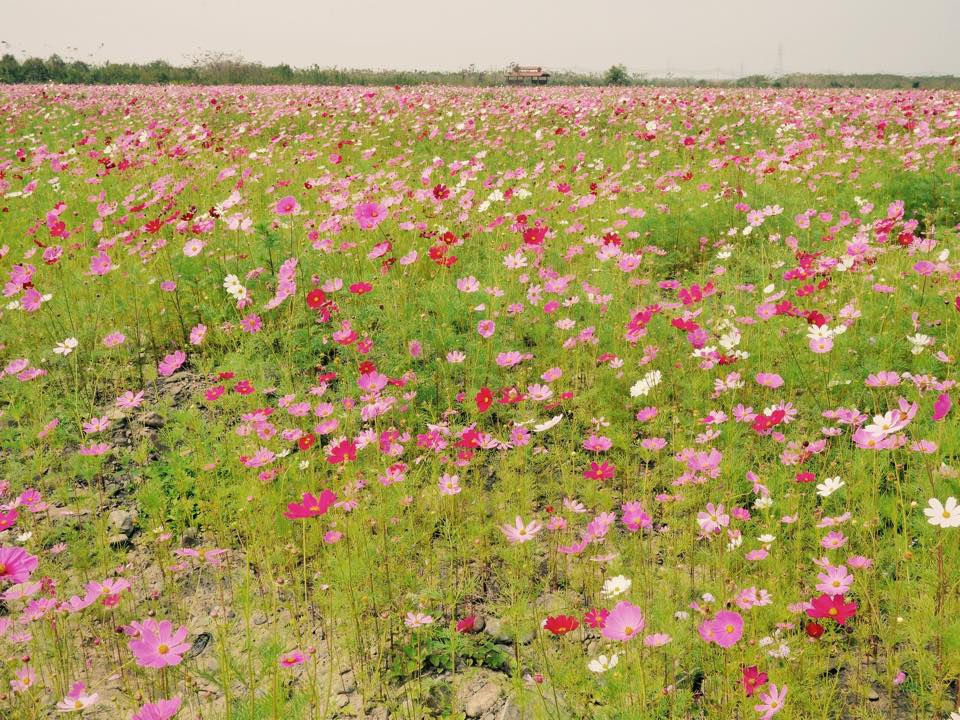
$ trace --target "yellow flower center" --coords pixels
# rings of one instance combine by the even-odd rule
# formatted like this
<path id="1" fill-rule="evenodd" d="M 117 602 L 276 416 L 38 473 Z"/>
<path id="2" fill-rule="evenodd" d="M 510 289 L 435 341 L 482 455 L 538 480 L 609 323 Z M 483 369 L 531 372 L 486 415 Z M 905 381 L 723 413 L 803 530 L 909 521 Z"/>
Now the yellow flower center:
<path id="1" fill-rule="evenodd" d="M 162 655 L 166 654 L 169 652 L 170 648 L 165 644 L 161 644 L 158 648 L 158 653 Z"/>

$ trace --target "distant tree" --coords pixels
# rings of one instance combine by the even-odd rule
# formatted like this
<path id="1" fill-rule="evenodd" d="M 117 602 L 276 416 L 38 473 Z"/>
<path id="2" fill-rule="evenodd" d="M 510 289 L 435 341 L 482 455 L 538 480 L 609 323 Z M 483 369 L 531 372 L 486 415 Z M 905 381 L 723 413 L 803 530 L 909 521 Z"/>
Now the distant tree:
<path id="1" fill-rule="evenodd" d="M 15 83 L 22 82 L 22 78 L 20 65 L 16 58 L 11 54 L 7 53 L 0 58 L 0 83 Z"/>
<path id="2" fill-rule="evenodd" d="M 605 75 L 605 83 L 608 85 L 626 85 L 630 84 L 630 77 L 626 68 L 621 64 L 610 66 Z"/>

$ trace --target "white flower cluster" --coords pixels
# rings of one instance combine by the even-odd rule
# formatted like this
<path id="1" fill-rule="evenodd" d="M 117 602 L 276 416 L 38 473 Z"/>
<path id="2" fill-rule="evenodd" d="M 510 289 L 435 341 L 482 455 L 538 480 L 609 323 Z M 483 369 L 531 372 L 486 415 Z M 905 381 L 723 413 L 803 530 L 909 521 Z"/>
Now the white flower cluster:
<path id="1" fill-rule="evenodd" d="M 225 277 L 223 284 L 224 289 L 238 302 L 240 302 L 247 299 L 249 295 L 248 291 L 236 275 L 231 274 Z"/>

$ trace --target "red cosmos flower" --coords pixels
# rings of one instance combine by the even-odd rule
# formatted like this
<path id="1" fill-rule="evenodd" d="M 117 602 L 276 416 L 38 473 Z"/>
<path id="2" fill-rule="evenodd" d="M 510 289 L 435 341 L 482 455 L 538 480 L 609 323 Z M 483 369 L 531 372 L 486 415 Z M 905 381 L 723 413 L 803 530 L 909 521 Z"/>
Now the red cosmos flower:
<path id="1" fill-rule="evenodd" d="M 756 690 L 767 682 L 769 676 L 764 672 L 760 672 L 756 666 L 744 667 L 742 673 L 742 682 L 746 696 L 751 697 Z"/>
<path id="2" fill-rule="evenodd" d="M 205 399 L 210 402 L 214 401 L 221 397 L 225 391 L 225 386 L 221 385 L 206 390 L 205 395 Z"/>
<path id="3" fill-rule="evenodd" d="M 816 478 L 815 474 L 810 472 L 801 472 L 796 475 L 796 482 L 801 483 L 806 483 L 813 482 Z"/>
<path id="4" fill-rule="evenodd" d="M 300 437 L 297 442 L 298 446 L 301 451 L 305 451 L 310 449 L 316 442 L 316 438 L 311 432 Z"/>
<path id="5" fill-rule="evenodd" d="M 476 615 L 470 615 L 458 621 L 456 625 L 456 631 L 460 633 L 467 633 L 472 632 L 475 628 L 477 619 Z"/>
<path id="6" fill-rule="evenodd" d="M 805 631 L 808 636 L 812 638 L 817 639 L 823 635 L 825 630 L 821 624 L 811 621 L 805 625 Z"/>
<path id="7" fill-rule="evenodd" d="M 610 611 L 604 608 L 598 609 L 590 609 L 584 616 L 584 623 L 588 626 L 595 629 L 602 629 L 605 625 L 606 619 L 610 613 Z"/>
<path id="8" fill-rule="evenodd" d="M 306 295 L 306 302 L 309 308 L 316 310 L 322 307 L 326 301 L 326 294 L 321 289 L 313 289 Z"/>
<path id="9" fill-rule="evenodd" d="M 825 316 L 820 313 L 816 311 L 810 311 L 806 317 L 808 324 L 812 325 L 821 326 L 826 325 L 826 320 Z"/>
<path id="10" fill-rule="evenodd" d="M 218 373 L 217 380 L 227 380 L 231 379 L 235 377 L 235 373 L 227 371 Z"/>
<path id="11" fill-rule="evenodd" d="M 247 395 L 251 394 L 256 390 L 252 384 L 249 380 L 242 380 L 234 385 L 233 390 L 239 394 L 243 395 Z"/>
<path id="12" fill-rule="evenodd" d="M 361 362 L 358 368 L 360 375 L 370 373 L 376 371 L 376 364 L 369 360 L 365 360 Z"/>
<path id="13" fill-rule="evenodd" d="M 770 415 L 758 415 L 752 424 L 752 428 L 759 433 L 767 431 L 771 429 L 784 420 L 785 413 L 781 408 L 773 411 Z"/>
<path id="14" fill-rule="evenodd" d="M 437 184 L 433 189 L 433 196 L 438 200 L 443 200 L 449 197 L 450 193 L 449 189 L 445 185 L 441 184 Z"/>
<path id="15" fill-rule="evenodd" d="M 461 439 L 455 443 L 455 447 L 461 447 L 471 449 L 479 446 L 480 438 L 480 434 L 476 429 L 470 428 L 472 429 L 465 429 L 462 433 Z"/>
<path id="16" fill-rule="evenodd" d="M 541 226 L 536 227 L 530 227 L 525 230 L 523 234 L 524 244 L 532 246 L 539 246 L 543 244 L 548 228 Z"/>
<path id="17" fill-rule="evenodd" d="M 362 295 L 372 291 L 373 287 L 370 283 L 362 282 L 358 282 L 360 283 L 355 283 L 349 286 L 349 291 L 354 294 L 358 295 Z"/>
<path id="18" fill-rule="evenodd" d="M 497 401 L 500 404 L 515 404 L 523 401 L 527 397 L 514 387 L 500 389 L 501 396 Z"/>
<path id="19" fill-rule="evenodd" d="M 329 509 L 336 501 L 337 497 L 330 489 L 324 489 L 318 498 L 310 493 L 304 493 L 301 503 L 289 503 L 287 512 L 284 513 L 284 517 L 291 520 L 313 518 L 326 514 Z"/>
<path id="20" fill-rule="evenodd" d="M 810 608 L 806 611 L 807 615 L 813 618 L 829 618 L 834 620 L 840 625 L 844 625 L 847 620 L 855 615 L 857 610 L 857 603 L 846 603 L 844 595 L 829 595 L 823 594 L 811 601 L 813 607 Z"/>
<path id="21" fill-rule="evenodd" d="M 606 462 L 599 463 L 591 462 L 589 469 L 583 472 L 583 476 L 588 479 L 596 480 L 601 482 L 606 480 L 613 479 L 616 473 L 616 469 L 614 465 Z"/>
<path id="22" fill-rule="evenodd" d="M 560 615 L 556 615 L 547 618 L 543 625 L 544 628 L 555 635 L 563 635 L 574 630 L 579 626 L 579 622 L 574 616 Z"/>
<path id="23" fill-rule="evenodd" d="M 345 439 L 333 447 L 327 458 L 327 462 L 331 464 L 338 464 L 346 462 L 347 460 L 356 461 L 357 446 L 349 439 Z"/>
<path id="24" fill-rule="evenodd" d="M 492 404 L 493 400 L 493 395 L 490 389 L 484 386 L 475 396 L 475 400 L 478 410 L 482 413 L 486 412 Z"/>

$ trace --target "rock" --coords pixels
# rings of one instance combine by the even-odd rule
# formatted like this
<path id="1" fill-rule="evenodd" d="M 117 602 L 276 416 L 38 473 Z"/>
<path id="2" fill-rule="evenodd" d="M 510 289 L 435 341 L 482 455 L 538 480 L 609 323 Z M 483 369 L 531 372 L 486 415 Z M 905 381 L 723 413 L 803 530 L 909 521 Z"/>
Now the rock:
<path id="1" fill-rule="evenodd" d="M 484 622 L 484 632 L 492 638 L 495 643 L 512 644 L 515 639 L 515 634 L 510 630 L 505 627 L 504 621 L 495 617 L 487 616 Z M 535 633 L 531 630 L 520 636 L 520 644 L 527 644 L 533 640 Z"/>
<path id="2" fill-rule="evenodd" d="M 128 537 L 132 534 L 133 530 L 135 517 L 131 512 L 121 509 L 116 509 L 109 514 L 108 519 L 108 523 L 111 529 Z"/>
<path id="3" fill-rule="evenodd" d="M 499 720 L 522 720 L 522 714 L 519 707 L 512 697 L 508 697 L 496 719 Z"/>
<path id="4" fill-rule="evenodd" d="M 183 547 L 192 548 L 198 544 L 199 538 L 199 534 L 196 528 L 186 528 L 181 537 L 181 543 Z"/>
<path id="5" fill-rule="evenodd" d="M 117 548 L 130 545 L 130 539 L 127 535 L 118 533 L 108 537 L 108 544 L 112 547 Z"/>
<path id="6" fill-rule="evenodd" d="M 389 710 L 384 706 L 377 706 L 368 711 L 367 716 L 367 720 L 389 720 Z"/>
<path id="7" fill-rule="evenodd" d="M 149 428 L 158 429 L 163 427 L 165 421 L 157 412 L 151 411 L 146 413 L 140 418 L 143 425 Z"/>
<path id="8" fill-rule="evenodd" d="M 472 718 L 478 718 L 493 707 L 499 699 L 501 694 L 500 686 L 493 682 L 486 682 L 470 697 L 466 701 L 464 710 L 467 717 Z"/>
<path id="9" fill-rule="evenodd" d="M 872 687 L 867 690 L 867 699 L 872 702 L 879 701 L 881 699 L 879 693 Z"/>
<path id="10" fill-rule="evenodd" d="M 353 693 L 357 687 L 355 679 L 352 670 L 348 668 L 335 677 L 333 683 L 334 691 L 338 693 L 347 694 Z"/>

